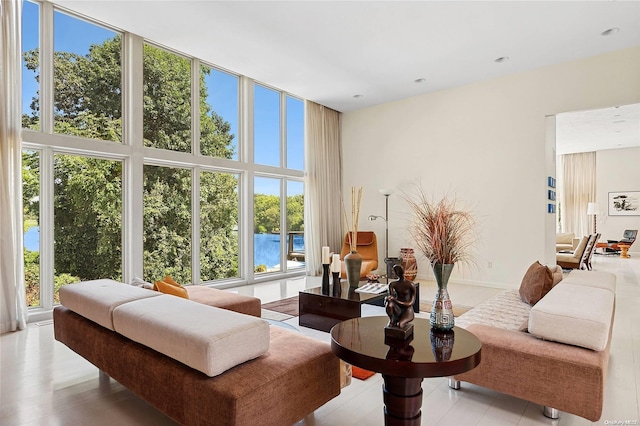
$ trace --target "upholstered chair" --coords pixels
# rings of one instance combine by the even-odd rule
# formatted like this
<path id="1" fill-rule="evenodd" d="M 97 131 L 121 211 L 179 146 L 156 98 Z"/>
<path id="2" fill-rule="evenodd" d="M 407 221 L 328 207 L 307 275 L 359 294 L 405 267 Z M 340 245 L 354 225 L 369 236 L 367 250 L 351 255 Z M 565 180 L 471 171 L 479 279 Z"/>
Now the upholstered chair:
<path id="1" fill-rule="evenodd" d="M 357 235 L 357 252 L 363 257 L 360 274 L 361 279 L 378 268 L 378 251 L 376 234 L 372 231 L 358 231 Z M 345 235 L 340 256 L 341 260 L 344 260 L 344 256 L 350 253 L 350 232 Z M 341 277 L 346 279 L 346 271 L 344 263 L 342 261 L 341 272 Z"/>

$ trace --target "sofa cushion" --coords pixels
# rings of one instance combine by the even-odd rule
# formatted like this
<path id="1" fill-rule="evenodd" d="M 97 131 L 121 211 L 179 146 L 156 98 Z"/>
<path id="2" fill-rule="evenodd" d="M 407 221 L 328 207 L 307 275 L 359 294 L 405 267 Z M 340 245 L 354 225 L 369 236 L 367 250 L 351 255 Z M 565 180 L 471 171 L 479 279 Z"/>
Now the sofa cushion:
<path id="1" fill-rule="evenodd" d="M 536 261 L 528 269 L 523 277 L 519 291 L 520 296 L 522 300 L 532 305 L 536 303 L 551 289 L 553 281 L 553 276 L 550 269 Z"/>
<path id="2" fill-rule="evenodd" d="M 237 365 L 255 358 L 265 353 L 269 348 L 269 323 L 261 319 L 167 295 L 161 295 L 157 297 L 135 301 L 118 306 L 113 312 L 113 322 L 115 331 L 130 339 L 153 349 L 204 373 L 208 376 L 213 377 Z"/>
<path id="3" fill-rule="evenodd" d="M 528 332 L 540 338 L 599 351 L 604 350 L 607 346 L 613 313 L 615 296 L 611 291 L 601 288 L 565 283 L 556 286 L 532 308 L 530 314 Z"/>
<path id="4" fill-rule="evenodd" d="M 553 287 L 562 281 L 564 276 L 563 271 L 561 267 L 556 265 L 557 266 L 551 267 L 549 268 L 552 274 L 552 287 Z"/>
<path id="5" fill-rule="evenodd" d="M 573 270 L 562 283 L 596 287 L 606 289 L 615 294 L 616 286 L 616 275 L 608 272 L 596 271 Z"/>
<path id="6" fill-rule="evenodd" d="M 185 287 L 190 299 L 196 302 L 215 307 L 226 309 L 237 312 L 258 317 L 261 317 L 261 299 L 254 297 L 240 294 L 227 290 L 222 290 L 200 285 L 193 285 Z"/>
<path id="7" fill-rule="evenodd" d="M 118 306 L 122 304 L 141 299 L 157 297 L 160 293 L 148 290 L 143 288 L 125 284 L 109 279 L 96 280 L 86 281 L 62 286 L 59 291 L 61 304 L 71 310 L 86 318 L 91 320 L 110 330 L 114 330 L 112 315 L 113 310 Z"/>
<path id="8" fill-rule="evenodd" d="M 462 328 L 466 328 L 472 324 L 482 324 L 508 330 L 519 331 L 526 330 L 526 326 L 531 308 L 529 304 L 521 300 L 518 290 L 514 289 L 510 289 L 501 292 L 476 306 L 455 319 L 455 325 Z"/>

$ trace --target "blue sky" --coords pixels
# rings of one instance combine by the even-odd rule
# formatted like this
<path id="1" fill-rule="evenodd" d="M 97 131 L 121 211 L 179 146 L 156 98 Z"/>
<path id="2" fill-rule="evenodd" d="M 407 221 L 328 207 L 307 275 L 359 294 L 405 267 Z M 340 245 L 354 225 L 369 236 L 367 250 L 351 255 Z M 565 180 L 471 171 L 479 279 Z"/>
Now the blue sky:
<path id="1" fill-rule="evenodd" d="M 279 146 L 280 130 L 279 97 L 277 92 L 256 83 L 254 97 L 254 132 L 255 148 L 254 157 L 256 163 L 275 166 L 280 166 Z M 115 32 L 70 16 L 60 12 L 54 12 L 54 50 L 73 52 L 79 54 L 88 54 L 91 44 L 99 44 L 115 36 Z M 217 113 L 230 123 L 232 133 L 238 138 L 238 77 L 213 69 L 211 74 L 205 78 L 208 89 L 207 101 Z M 287 167 L 300 170 L 304 168 L 303 152 L 304 140 L 304 103 L 298 99 L 287 96 Z M 23 4 L 23 51 L 35 49 L 39 44 L 38 24 L 39 6 L 26 0 Z M 35 73 L 23 67 L 23 113 L 32 114 L 29 106 L 33 97 L 37 96 L 38 84 L 35 80 Z M 279 184 L 273 179 L 257 179 L 254 192 L 279 195 Z M 293 187 L 289 185 L 288 195 L 302 194 L 302 185 L 292 185 L 300 192 L 293 192 Z"/>

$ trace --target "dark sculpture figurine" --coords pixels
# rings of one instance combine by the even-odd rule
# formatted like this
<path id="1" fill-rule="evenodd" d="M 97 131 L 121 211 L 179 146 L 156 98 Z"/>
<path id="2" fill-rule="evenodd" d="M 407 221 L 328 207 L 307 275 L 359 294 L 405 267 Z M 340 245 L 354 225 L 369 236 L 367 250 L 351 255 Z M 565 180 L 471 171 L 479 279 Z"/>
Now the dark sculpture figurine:
<path id="1" fill-rule="evenodd" d="M 385 299 L 386 312 L 390 319 L 389 323 L 385 328 L 385 336 L 398 339 L 406 339 L 412 335 L 413 331 L 413 326 L 411 322 L 414 318 L 414 314 L 413 305 L 415 301 L 416 293 L 416 289 L 414 283 L 404 278 L 404 270 L 401 265 L 394 265 L 394 271 L 398 277 L 398 281 L 394 281 L 389 284 L 389 295 Z"/>

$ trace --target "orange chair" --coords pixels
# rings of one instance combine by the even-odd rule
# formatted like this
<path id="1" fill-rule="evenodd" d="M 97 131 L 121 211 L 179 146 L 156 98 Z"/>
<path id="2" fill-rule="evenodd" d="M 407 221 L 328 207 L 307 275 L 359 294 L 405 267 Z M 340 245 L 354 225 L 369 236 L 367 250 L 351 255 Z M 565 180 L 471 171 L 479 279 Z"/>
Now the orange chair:
<path id="1" fill-rule="evenodd" d="M 377 239 L 375 233 L 372 231 L 358 231 L 357 236 L 357 252 L 363 257 L 360 274 L 360 278 L 363 279 L 370 273 L 378 268 L 378 256 Z M 349 244 L 351 231 L 345 235 L 340 256 L 341 260 L 344 260 L 344 256 L 350 253 L 351 249 Z M 341 277 L 346 279 L 346 272 L 344 262 L 342 262 L 341 269 Z"/>

